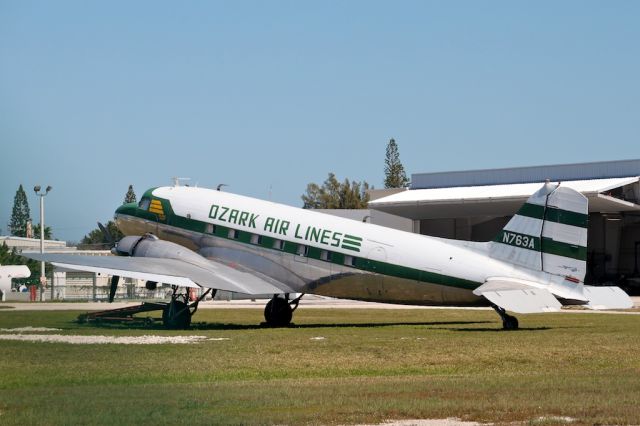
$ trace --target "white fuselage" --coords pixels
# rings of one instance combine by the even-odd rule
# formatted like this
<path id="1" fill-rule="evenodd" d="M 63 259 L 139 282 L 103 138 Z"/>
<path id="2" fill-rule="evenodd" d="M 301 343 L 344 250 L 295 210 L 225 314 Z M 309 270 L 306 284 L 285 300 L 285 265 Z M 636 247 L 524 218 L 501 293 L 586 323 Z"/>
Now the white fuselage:
<path id="1" fill-rule="evenodd" d="M 173 241 L 196 250 L 205 257 L 220 258 L 240 264 L 282 282 L 296 292 L 384 302 L 415 304 L 447 304 L 456 305 L 484 303 L 470 292 L 491 277 L 508 277 L 539 282 L 549 282 L 549 274 L 524 268 L 489 257 L 489 243 L 468 242 L 425 236 L 243 196 L 208 189 L 175 186 L 156 188 L 152 193 L 152 203 L 164 206 L 156 221 L 146 213 L 115 213 L 119 227 L 127 235 L 153 232 L 161 238 Z"/>

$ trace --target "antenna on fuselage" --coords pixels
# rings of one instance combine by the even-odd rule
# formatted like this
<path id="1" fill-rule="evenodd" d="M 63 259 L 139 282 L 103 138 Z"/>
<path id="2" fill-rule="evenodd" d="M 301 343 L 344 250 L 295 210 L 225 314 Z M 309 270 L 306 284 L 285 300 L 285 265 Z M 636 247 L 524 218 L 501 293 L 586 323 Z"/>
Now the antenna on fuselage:
<path id="1" fill-rule="evenodd" d="M 191 178 L 185 177 L 173 177 L 172 179 L 175 187 L 179 187 L 180 185 L 181 181 L 187 181 L 191 180 Z"/>
<path id="2" fill-rule="evenodd" d="M 221 191 L 221 188 L 225 186 L 229 186 L 229 185 L 222 183 L 220 184 L 218 184 L 216 188 L 217 191 Z"/>

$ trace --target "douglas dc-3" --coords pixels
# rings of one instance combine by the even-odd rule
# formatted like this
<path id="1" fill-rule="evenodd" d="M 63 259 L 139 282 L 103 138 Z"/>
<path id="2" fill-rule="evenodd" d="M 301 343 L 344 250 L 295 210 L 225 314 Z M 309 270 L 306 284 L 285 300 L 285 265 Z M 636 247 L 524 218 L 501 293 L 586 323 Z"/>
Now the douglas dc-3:
<path id="1" fill-rule="evenodd" d="M 559 311 L 563 305 L 580 305 L 592 309 L 621 309 L 633 306 L 630 299 L 619 287 L 595 287 L 584 285 L 587 253 L 588 200 L 580 193 L 559 184 L 547 182 L 531 196 L 492 242 L 475 242 L 429 237 L 210 189 L 184 186 L 161 187 L 148 190 L 139 202 L 120 206 L 115 213 L 116 224 L 125 235 L 111 251 L 119 256 L 85 256 L 66 254 L 26 254 L 29 258 L 48 261 L 65 268 L 97 272 L 112 275 L 110 301 L 114 298 L 120 276 L 147 280 L 147 288 L 154 289 L 158 282 L 173 285 L 172 300 L 163 307 L 164 325 L 171 328 L 188 328 L 199 301 L 212 291 L 222 290 L 249 295 L 273 295 L 264 312 L 267 325 L 288 326 L 302 294 L 314 294 L 341 298 L 399 304 L 464 306 L 491 305 L 500 316 L 505 329 L 518 329 L 518 320 L 505 312 L 528 313 Z M 206 289 L 202 297 L 192 302 L 182 290 L 189 287 Z"/>

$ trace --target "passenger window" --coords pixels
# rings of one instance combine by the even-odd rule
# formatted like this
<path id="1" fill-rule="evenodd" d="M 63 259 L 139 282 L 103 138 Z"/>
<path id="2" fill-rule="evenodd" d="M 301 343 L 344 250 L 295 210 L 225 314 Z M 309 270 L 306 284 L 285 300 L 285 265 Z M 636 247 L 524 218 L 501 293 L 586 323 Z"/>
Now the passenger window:
<path id="1" fill-rule="evenodd" d="M 239 237 L 239 231 L 234 229 L 229 229 L 228 236 L 231 239 L 238 239 Z"/>
<path id="2" fill-rule="evenodd" d="M 252 234 L 251 239 L 251 243 L 256 245 L 260 245 L 262 242 L 262 236 L 257 234 Z"/>
<path id="3" fill-rule="evenodd" d="M 349 266 L 355 266 L 355 259 L 354 257 L 349 255 L 345 255 L 344 260 L 344 265 Z"/>
<path id="4" fill-rule="evenodd" d="M 301 256 L 307 257 L 308 256 L 309 248 L 308 246 L 301 244 L 299 244 L 297 250 L 297 254 Z"/>
<path id="5" fill-rule="evenodd" d="M 206 232 L 210 234 L 214 234 L 216 231 L 216 226 L 213 224 L 207 224 L 206 228 Z"/>
<path id="6" fill-rule="evenodd" d="M 322 250 L 321 253 L 321 260 L 327 261 L 331 261 L 332 256 L 330 255 L 333 253 L 326 250 Z"/>
<path id="7" fill-rule="evenodd" d="M 275 240 L 274 243 L 273 248 L 280 250 L 284 250 L 284 246 L 285 242 L 282 240 Z"/>

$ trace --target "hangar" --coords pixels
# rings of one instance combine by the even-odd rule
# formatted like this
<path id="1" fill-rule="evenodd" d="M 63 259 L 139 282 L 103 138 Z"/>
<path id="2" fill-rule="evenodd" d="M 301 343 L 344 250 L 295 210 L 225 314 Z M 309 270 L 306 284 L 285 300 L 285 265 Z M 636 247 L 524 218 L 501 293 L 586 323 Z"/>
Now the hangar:
<path id="1" fill-rule="evenodd" d="M 547 180 L 556 181 L 579 191 L 589 199 L 588 270 L 585 280 L 588 284 L 615 282 L 628 290 L 638 291 L 640 287 L 639 259 L 640 241 L 640 160 L 614 161 L 483 170 L 412 174 L 411 188 L 381 193 L 374 190 L 370 204 L 372 222 L 376 223 L 375 213 L 379 212 L 404 218 L 414 232 L 432 236 L 477 241 L 487 241 L 493 239 L 523 203 Z"/>

